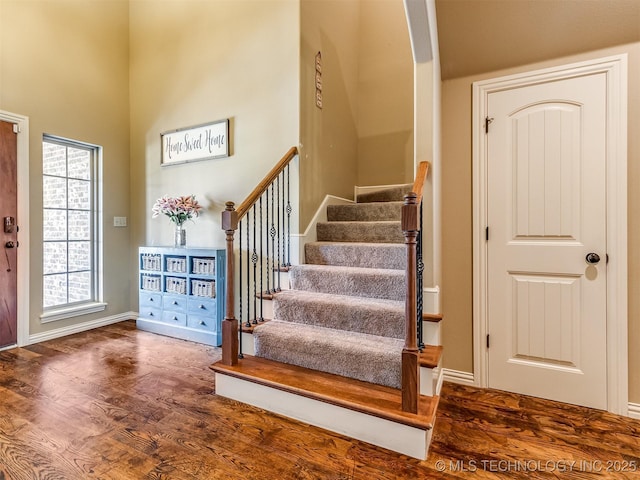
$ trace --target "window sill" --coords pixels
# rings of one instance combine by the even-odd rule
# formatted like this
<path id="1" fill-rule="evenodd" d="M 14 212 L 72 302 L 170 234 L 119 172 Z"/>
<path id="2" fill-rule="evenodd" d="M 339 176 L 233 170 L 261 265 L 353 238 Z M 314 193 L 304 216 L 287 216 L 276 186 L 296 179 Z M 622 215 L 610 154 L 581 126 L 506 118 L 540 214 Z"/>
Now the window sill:
<path id="1" fill-rule="evenodd" d="M 96 302 L 92 303 L 84 304 L 76 306 L 65 307 L 44 312 L 40 317 L 42 323 L 47 323 L 77 316 L 104 311 L 107 305 L 106 303 Z"/>

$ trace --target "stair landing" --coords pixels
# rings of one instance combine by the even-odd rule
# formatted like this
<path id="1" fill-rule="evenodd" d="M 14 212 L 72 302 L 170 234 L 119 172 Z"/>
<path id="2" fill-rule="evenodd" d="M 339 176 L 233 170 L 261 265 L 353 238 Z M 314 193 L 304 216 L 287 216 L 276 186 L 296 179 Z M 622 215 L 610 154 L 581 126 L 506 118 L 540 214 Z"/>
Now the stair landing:
<path id="1" fill-rule="evenodd" d="M 218 363 L 211 366 L 216 374 L 216 394 L 246 403 L 339 433 L 417 458 L 426 459 L 437 407 L 438 397 L 421 396 L 418 414 L 403 412 L 401 408 L 401 391 L 396 389 L 368 383 L 340 376 L 250 356 L 245 356 L 236 366 L 229 366 Z"/>

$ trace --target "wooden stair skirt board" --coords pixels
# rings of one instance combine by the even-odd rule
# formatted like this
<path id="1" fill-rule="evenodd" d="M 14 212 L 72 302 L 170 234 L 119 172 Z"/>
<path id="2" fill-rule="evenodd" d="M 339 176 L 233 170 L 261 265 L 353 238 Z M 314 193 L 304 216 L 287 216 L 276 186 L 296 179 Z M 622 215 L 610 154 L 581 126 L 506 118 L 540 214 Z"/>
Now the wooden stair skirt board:
<path id="1" fill-rule="evenodd" d="M 353 438 L 422 460 L 426 460 L 438 401 L 438 396 L 420 398 L 420 410 L 418 414 L 403 412 L 401 408 L 401 392 L 395 389 L 259 358 L 246 355 L 236 366 L 229 366 L 218 363 L 211 366 L 215 373 L 215 389 L 217 395 L 242 402 Z"/>

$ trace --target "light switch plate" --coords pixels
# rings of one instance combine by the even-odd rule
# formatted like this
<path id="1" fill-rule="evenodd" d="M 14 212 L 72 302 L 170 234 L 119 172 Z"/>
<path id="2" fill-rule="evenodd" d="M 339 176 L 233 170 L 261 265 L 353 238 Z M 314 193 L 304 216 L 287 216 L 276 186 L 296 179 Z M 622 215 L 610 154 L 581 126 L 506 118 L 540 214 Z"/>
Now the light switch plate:
<path id="1" fill-rule="evenodd" d="M 127 225 L 127 217 L 120 217 L 114 216 L 113 221 L 114 228 L 115 227 L 126 227 Z"/>

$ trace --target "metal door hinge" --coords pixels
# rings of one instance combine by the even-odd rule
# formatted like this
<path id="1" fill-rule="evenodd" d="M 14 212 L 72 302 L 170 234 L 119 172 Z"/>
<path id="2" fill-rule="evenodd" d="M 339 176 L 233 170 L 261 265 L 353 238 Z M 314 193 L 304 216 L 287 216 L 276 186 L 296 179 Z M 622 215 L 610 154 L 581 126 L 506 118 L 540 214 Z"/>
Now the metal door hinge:
<path id="1" fill-rule="evenodd" d="M 489 131 L 489 127 L 490 123 L 492 123 L 494 119 L 493 117 L 487 117 L 489 116 L 485 117 L 485 122 L 484 129 L 485 127 L 485 132 L 487 135 Z"/>
<path id="2" fill-rule="evenodd" d="M 490 345 L 490 336 L 488 333 L 486 336 L 486 348 L 489 349 Z"/>
<path id="3" fill-rule="evenodd" d="M 485 230 L 485 237 L 488 242 L 489 239 L 489 227 L 487 226 Z"/>

